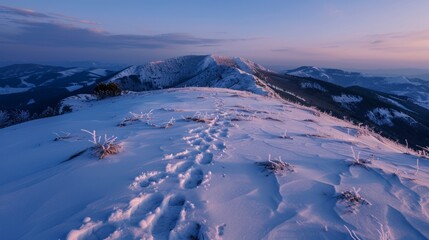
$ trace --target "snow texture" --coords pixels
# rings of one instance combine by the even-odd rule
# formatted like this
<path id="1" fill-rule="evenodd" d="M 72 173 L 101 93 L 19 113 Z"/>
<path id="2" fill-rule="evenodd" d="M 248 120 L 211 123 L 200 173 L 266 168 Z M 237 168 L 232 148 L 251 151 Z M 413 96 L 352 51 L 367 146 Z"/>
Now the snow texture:
<path id="1" fill-rule="evenodd" d="M 0 235 L 2 239 L 351 239 L 378 239 L 381 233 L 394 239 L 429 239 L 429 161 L 421 160 L 416 164 L 416 156 L 404 153 L 406 149 L 375 134 L 324 114 L 315 114 L 315 110 L 286 102 L 278 99 L 242 91 L 208 88 L 182 88 L 130 94 L 98 101 L 89 101 L 85 95 L 64 101 L 78 111 L 54 117 L 36 120 L 0 129 Z M 88 151 L 93 144 L 88 141 L 88 135 L 79 129 L 96 130 L 98 134 L 115 135 L 123 150 L 100 161 Z M 293 167 L 293 171 L 269 172 L 258 164 L 268 161 L 270 155 Z M 151 113 L 150 118 L 119 126 L 130 113 Z M 351 164 L 356 157 L 371 160 L 366 167 Z M 156 127 L 172 119 L 177 119 L 169 129 Z M 67 132 L 67 137 L 59 138 L 53 133 Z M 194 121 L 192 117 L 202 119 L 206 121 Z M 380 114 L 389 111 L 380 109 Z M 288 138 L 283 137 L 286 129 Z"/>

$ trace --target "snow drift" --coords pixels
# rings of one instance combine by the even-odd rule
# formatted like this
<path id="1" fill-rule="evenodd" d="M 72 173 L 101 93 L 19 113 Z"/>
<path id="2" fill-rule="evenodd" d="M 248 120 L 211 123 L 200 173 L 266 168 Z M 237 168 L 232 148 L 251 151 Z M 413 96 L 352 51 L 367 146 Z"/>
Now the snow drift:
<path id="1" fill-rule="evenodd" d="M 0 142 L 4 143 L 0 149 L 0 235 L 4 239 L 348 239 L 429 239 L 429 165 L 427 160 L 411 155 L 408 150 L 366 130 L 308 108 L 277 99 L 241 91 L 207 88 L 183 88 L 129 94 L 99 101 L 83 98 L 74 98 L 79 110 L 68 114 L 24 123 L 0 130 Z M 95 130 L 98 135 L 116 136 L 122 151 L 101 160 L 92 154 L 90 136 L 80 129 Z"/>

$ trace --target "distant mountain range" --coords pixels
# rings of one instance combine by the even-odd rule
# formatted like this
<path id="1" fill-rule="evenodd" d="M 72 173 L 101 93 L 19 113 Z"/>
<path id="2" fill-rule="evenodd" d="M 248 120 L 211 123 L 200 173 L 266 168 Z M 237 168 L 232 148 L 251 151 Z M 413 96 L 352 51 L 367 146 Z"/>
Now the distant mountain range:
<path id="1" fill-rule="evenodd" d="M 417 104 L 429 109 L 429 81 L 417 78 L 401 77 L 403 76 L 395 77 L 383 77 L 373 76 L 357 72 L 350 72 L 337 69 L 318 68 L 316 67 L 304 66 L 296 69 L 284 71 L 281 73 L 301 77 L 308 77 L 321 80 L 345 87 L 358 86 L 370 89 L 401 96 L 405 96 L 413 100 Z"/>
<path id="2" fill-rule="evenodd" d="M 81 93 L 91 93 L 97 82 L 116 82 L 123 90 L 138 91 L 146 91 L 169 88 L 188 87 L 202 87 L 227 88 L 246 91 L 266 96 L 276 96 L 330 113 L 335 117 L 348 119 L 356 123 L 364 124 L 385 136 L 415 148 L 419 146 L 429 146 L 429 110 L 415 104 L 415 102 L 423 106 L 427 81 L 416 79 L 372 77 L 357 73 L 352 73 L 332 69 L 326 70 L 309 67 L 304 67 L 282 74 L 275 73 L 253 62 L 240 58 L 233 58 L 209 55 L 205 56 L 185 56 L 130 67 L 118 72 L 101 69 L 68 68 L 33 65 L 16 65 L 0 68 L 0 85 L 4 94 L 0 95 L 1 109 L 24 108 L 39 112 L 48 106 L 56 106 L 63 98 L 62 106 L 70 104 L 71 109 L 76 97 L 66 98 Z M 391 93 L 404 95 L 399 96 Z"/>
<path id="3" fill-rule="evenodd" d="M 32 112 L 38 112 L 42 111 L 49 106 L 54 107 L 58 101 L 66 97 L 80 93 L 85 93 L 104 77 L 113 73 L 113 71 L 99 68 L 77 68 L 50 66 L 31 64 L 18 64 L 0 68 L 0 109 L 6 110 L 21 109 L 28 110 Z"/>

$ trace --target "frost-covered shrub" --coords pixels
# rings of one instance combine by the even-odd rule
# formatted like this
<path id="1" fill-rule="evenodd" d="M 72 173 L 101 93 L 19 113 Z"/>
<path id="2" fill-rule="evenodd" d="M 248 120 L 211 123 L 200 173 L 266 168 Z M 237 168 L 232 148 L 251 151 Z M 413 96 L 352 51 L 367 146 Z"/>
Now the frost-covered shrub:
<path id="1" fill-rule="evenodd" d="M 351 212 L 355 212 L 360 205 L 369 205 L 369 202 L 364 199 L 359 193 L 361 189 L 357 189 L 353 187 L 353 190 L 351 191 L 345 191 L 340 193 L 337 197 L 337 198 L 343 202 L 344 202 Z"/>
<path id="2" fill-rule="evenodd" d="M 121 146 L 117 143 L 116 144 L 117 137 L 113 136 L 109 137 L 105 133 L 103 140 L 101 136 L 97 137 L 95 129 L 91 132 L 87 130 L 83 129 L 80 129 L 83 131 L 91 135 L 91 139 L 89 141 L 95 145 L 92 147 L 94 155 L 95 155 L 101 159 L 102 159 L 109 155 L 117 154 L 121 150 Z"/>
<path id="3" fill-rule="evenodd" d="M 256 163 L 257 165 L 263 167 L 265 171 L 266 170 L 273 173 L 279 173 L 287 171 L 292 172 L 294 172 L 294 169 L 292 165 L 281 160 L 281 156 L 277 159 L 271 159 L 271 157 L 270 155 L 268 161 L 262 162 L 258 162 Z"/>
<path id="4" fill-rule="evenodd" d="M 169 121 L 165 123 L 158 127 L 161 128 L 165 128 L 165 129 L 169 128 L 173 126 L 175 122 L 175 118 L 172 117 Z"/>
<path id="5" fill-rule="evenodd" d="M 0 111 L 0 127 L 3 126 L 7 125 L 8 122 L 10 117 L 7 111 L 1 110 Z"/>
<path id="6" fill-rule="evenodd" d="M 145 113 L 141 112 L 142 113 L 136 113 L 130 112 L 131 116 L 129 116 L 125 117 L 123 121 L 122 121 L 117 125 L 123 127 L 128 125 L 132 123 L 141 121 L 146 123 L 148 124 L 152 118 L 152 114 L 153 110 L 148 111 L 150 112 Z"/>
<path id="7" fill-rule="evenodd" d="M 17 110 L 12 113 L 12 119 L 13 123 L 19 123 L 24 122 L 30 120 L 30 114 L 28 110 Z"/>
<path id="8" fill-rule="evenodd" d="M 351 165 L 354 166 L 359 166 L 363 167 L 367 169 L 369 164 L 370 164 L 373 162 L 369 159 L 364 159 L 360 157 L 360 151 L 357 155 L 355 152 L 353 147 L 351 147 L 352 155 L 353 159 Z"/>
<path id="9" fill-rule="evenodd" d="M 40 117 L 48 117 L 57 115 L 57 111 L 53 108 L 49 106 L 40 114 Z"/>
<path id="10" fill-rule="evenodd" d="M 59 113 L 60 114 L 64 114 L 73 112 L 73 109 L 71 105 L 62 105 L 64 106 L 60 106 Z"/>
<path id="11" fill-rule="evenodd" d="M 283 139 L 289 139 L 291 140 L 294 139 L 287 134 L 287 130 L 283 131 L 285 132 L 279 137 Z"/>
<path id="12" fill-rule="evenodd" d="M 183 117 L 183 119 L 196 122 L 205 123 L 210 123 L 214 122 L 217 117 L 217 116 L 207 114 L 207 113 L 196 112 L 193 116 Z"/>
<path id="13" fill-rule="evenodd" d="M 57 137 L 54 138 L 54 141 L 58 141 L 65 140 L 71 138 L 71 133 L 62 131 L 58 133 L 54 132 L 53 134 Z"/>
<path id="14" fill-rule="evenodd" d="M 121 90 L 119 86 L 115 83 L 111 82 L 106 84 L 104 83 L 98 83 L 94 89 L 94 94 L 100 99 L 106 98 L 109 97 L 117 96 L 121 94 Z"/>

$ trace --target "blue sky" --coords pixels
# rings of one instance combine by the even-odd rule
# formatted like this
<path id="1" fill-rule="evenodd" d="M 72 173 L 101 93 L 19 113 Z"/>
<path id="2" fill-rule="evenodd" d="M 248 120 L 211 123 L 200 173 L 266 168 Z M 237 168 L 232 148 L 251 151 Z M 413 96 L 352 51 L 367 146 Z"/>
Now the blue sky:
<path id="1" fill-rule="evenodd" d="M 223 0 L 129 0 L 125 1 L 113 0 L 77 0 L 69 1 L 47 0 L 32 1 L 16 0 L 0 0 L 0 49 L 4 52 L 0 56 L 1 62 L 42 62 L 91 60 L 116 63 L 135 64 L 187 54 L 214 54 L 245 57 L 262 64 L 289 67 L 303 65 L 314 65 L 326 67 L 355 68 L 428 68 L 429 58 L 429 0 L 369 0 L 355 1 L 333 0 L 267 0 L 263 1 Z"/>

